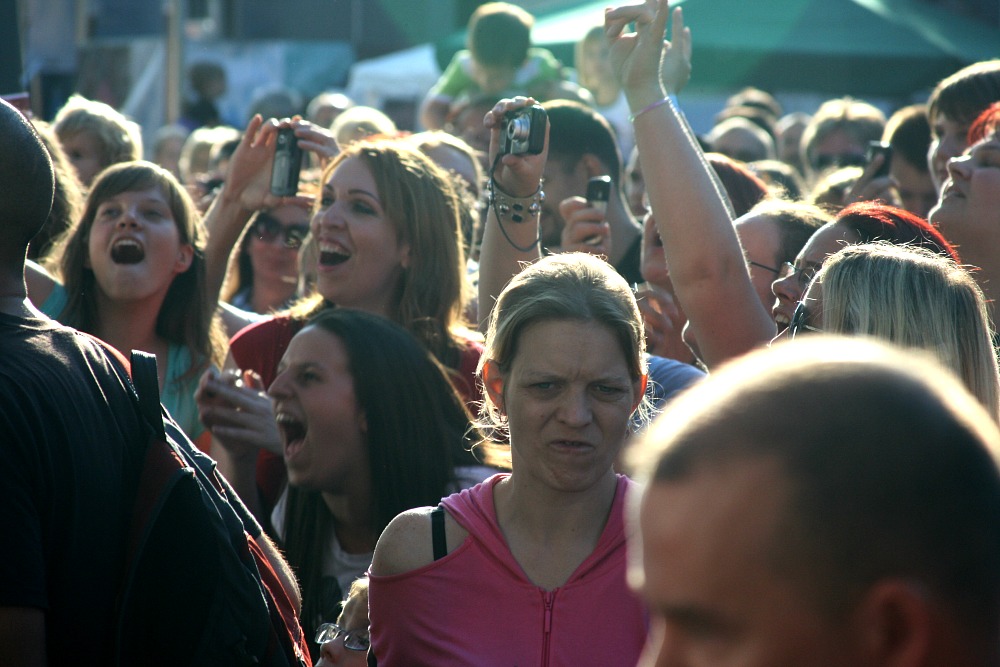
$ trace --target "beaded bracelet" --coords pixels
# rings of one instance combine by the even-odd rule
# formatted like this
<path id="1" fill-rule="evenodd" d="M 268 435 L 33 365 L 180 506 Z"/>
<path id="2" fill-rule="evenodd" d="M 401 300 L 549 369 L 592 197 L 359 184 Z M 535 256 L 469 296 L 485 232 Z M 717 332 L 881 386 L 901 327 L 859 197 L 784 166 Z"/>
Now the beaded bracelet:
<path id="1" fill-rule="evenodd" d="M 533 194 L 526 197 L 515 197 L 504 192 L 492 181 L 489 193 L 489 203 L 493 207 L 498 218 L 509 216 L 512 223 L 522 223 L 525 219 L 524 212 L 534 217 L 541 213 L 541 204 L 545 198 L 545 194 L 540 185 Z"/>
<path id="2" fill-rule="evenodd" d="M 628 118 L 630 122 L 634 122 L 639 117 L 647 112 L 666 104 L 672 104 L 676 109 L 677 105 L 676 97 L 672 94 L 670 94 L 662 99 L 654 102 L 634 113 L 630 114 Z"/>

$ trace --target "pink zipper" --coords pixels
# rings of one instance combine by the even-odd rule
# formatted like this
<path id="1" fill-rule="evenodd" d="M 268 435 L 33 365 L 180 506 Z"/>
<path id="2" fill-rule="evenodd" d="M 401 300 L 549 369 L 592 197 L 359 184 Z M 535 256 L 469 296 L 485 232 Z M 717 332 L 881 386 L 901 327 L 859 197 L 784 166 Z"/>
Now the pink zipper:
<path id="1" fill-rule="evenodd" d="M 556 591 L 543 591 L 543 598 L 545 609 L 543 627 L 543 642 L 542 667 L 548 667 L 549 663 L 549 659 L 552 609 Z"/>

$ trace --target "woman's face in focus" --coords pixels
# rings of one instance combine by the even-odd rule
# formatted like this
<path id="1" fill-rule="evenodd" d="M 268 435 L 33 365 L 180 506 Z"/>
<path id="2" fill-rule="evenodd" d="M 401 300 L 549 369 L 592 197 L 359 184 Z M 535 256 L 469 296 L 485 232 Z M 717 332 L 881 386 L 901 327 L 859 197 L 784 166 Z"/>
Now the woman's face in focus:
<path id="1" fill-rule="evenodd" d="M 1000 133 L 995 133 L 970 148 L 965 155 L 951 160 L 948 167 L 950 176 L 944 187 L 939 203 L 930 213 L 931 221 L 940 226 L 942 233 L 960 248 L 964 259 L 979 266 L 994 263 L 996 254 L 1000 251 Z"/>
<path id="2" fill-rule="evenodd" d="M 786 329 L 791 321 L 796 306 L 801 299 L 813 277 L 827 257 L 847 245 L 859 243 L 861 239 L 854 230 L 838 222 L 830 222 L 817 230 L 802 249 L 794 262 L 794 270 L 773 282 L 772 289 L 776 299 L 772 309 L 772 316 L 775 321 L 779 334 Z"/>
<path id="3" fill-rule="evenodd" d="M 958 122 L 939 112 L 932 120 L 931 142 L 928 151 L 928 164 L 931 176 L 937 191 L 941 192 L 944 185 L 948 178 L 948 163 L 950 159 L 960 156 L 967 147 L 968 124 Z"/>
<path id="4" fill-rule="evenodd" d="M 278 374 L 268 390 L 282 443 L 284 459 L 290 484 L 309 490 L 337 494 L 353 491 L 367 493 L 370 476 L 366 439 L 367 423 L 363 411 L 357 403 L 347 350 L 338 336 L 318 326 L 307 326 L 292 339 L 278 368 Z"/>
<path id="5" fill-rule="evenodd" d="M 312 220 L 312 233 L 316 239 L 319 255 L 317 266 L 317 291 L 325 298 L 335 304 L 389 317 L 395 309 L 398 288 L 409 263 L 409 245 L 400 240 L 395 224 L 388 217 L 369 168 L 359 157 L 350 157 L 340 163 L 323 186 L 317 209 Z"/>
<path id="6" fill-rule="evenodd" d="M 88 236 L 88 264 L 104 297 L 118 302 L 165 298 L 175 277 L 189 268 L 193 258 L 193 246 L 181 242 L 180 233 L 168 200 L 158 186 L 145 190 L 123 192 L 109 197 L 98 206 Z"/>
<path id="7" fill-rule="evenodd" d="M 530 479 L 550 489 L 568 492 L 586 491 L 613 473 L 612 466 L 624 443 L 630 418 L 642 396 L 644 381 L 632 381 L 623 350 L 611 329 L 597 321 L 559 320 L 541 320 L 529 325 L 520 334 L 516 354 L 506 375 L 492 365 L 487 373 L 485 385 L 491 399 L 508 419 L 514 475 L 521 479 Z"/>

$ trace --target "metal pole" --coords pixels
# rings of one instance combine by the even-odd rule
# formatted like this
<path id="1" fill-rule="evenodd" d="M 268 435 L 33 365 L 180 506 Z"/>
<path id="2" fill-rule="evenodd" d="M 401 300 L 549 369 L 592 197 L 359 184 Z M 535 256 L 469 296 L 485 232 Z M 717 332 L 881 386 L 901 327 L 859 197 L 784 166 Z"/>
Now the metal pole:
<path id="1" fill-rule="evenodd" d="M 181 114 L 183 50 L 183 0 L 165 0 L 164 11 L 166 21 L 165 56 L 165 118 L 167 123 L 172 124 L 179 121 Z"/>

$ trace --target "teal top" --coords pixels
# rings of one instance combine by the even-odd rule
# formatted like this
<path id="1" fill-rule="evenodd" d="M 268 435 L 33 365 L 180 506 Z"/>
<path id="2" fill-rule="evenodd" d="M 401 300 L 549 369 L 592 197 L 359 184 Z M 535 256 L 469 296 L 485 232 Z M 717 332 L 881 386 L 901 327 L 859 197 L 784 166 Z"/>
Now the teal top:
<path id="1" fill-rule="evenodd" d="M 161 401 L 176 422 L 192 440 L 197 439 L 205 430 L 199 419 L 194 395 L 198 385 L 199 378 L 197 374 L 182 380 L 181 377 L 192 367 L 192 359 L 190 351 L 186 346 L 171 343 L 168 349 L 166 368 L 166 377 L 161 395 Z M 65 288 L 60 284 L 56 284 L 49 296 L 39 308 L 46 315 L 56 320 L 68 302 Z"/>

